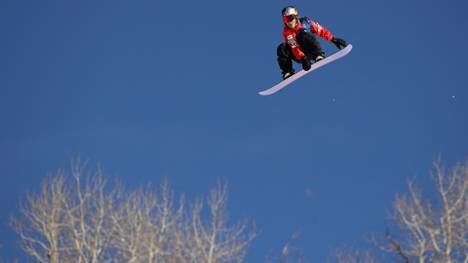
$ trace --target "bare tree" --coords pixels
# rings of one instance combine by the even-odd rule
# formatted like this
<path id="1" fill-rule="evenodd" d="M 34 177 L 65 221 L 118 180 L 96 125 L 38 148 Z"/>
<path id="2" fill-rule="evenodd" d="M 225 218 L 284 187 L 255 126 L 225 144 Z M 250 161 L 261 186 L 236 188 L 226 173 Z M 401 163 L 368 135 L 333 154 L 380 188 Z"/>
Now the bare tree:
<path id="1" fill-rule="evenodd" d="M 175 207 L 173 193 L 169 188 L 167 181 L 162 184 L 159 196 L 154 189 L 145 190 L 141 188 L 128 196 L 111 215 L 114 231 L 113 245 L 120 258 L 125 262 L 169 262 L 177 256 L 182 248 L 180 244 L 177 240 L 180 225 L 183 219 L 184 199 L 181 198 L 177 207 Z"/>
<path id="2" fill-rule="evenodd" d="M 433 169 L 430 174 L 436 188 L 435 195 L 431 195 L 430 199 L 424 198 L 421 190 L 417 188 L 413 182 L 408 183 L 409 190 L 407 194 L 397 194 L 393 205 L 394 211 L 391 221 L 393 228 L 387 227 L 385 241 L 379 241 L 375 237 L 370 241 L 386 252 L 389 252 L 390 262 L 419 263 L 468 263 L 468 163 L 455 165 L 451 171 L 445 170 L 439 161 L 435 161 Z M 336 263 L 370 263 L 379 262 L 371 252 L 352 249 L 348 247 L 344 247 L 335 251 L 333 257 Z"/>
<path id="3" fill-rule="evenodd" d="M 67 199 L 67 202 L 63 202 L 64 223 L 67 227 L 62 237 L 68 247 L 63 254 L 67 259 L 73 259 L 73 262 L 81 263 L 88 262 L 93 263 L 109 261 L 109 257 L 106 253 L 112 237 L 109 231 L 111 227 L 109 216 L 113 210 L 114 192 L 106 192 L 106 181 L 99 166 L 93 174 L 85 174 L 85 167 L 80 165 L 80 163 L 76 163 L 72 168 L 72 178 L 70 194 Z"/>
<path id="4" fill-rule="evenodd" d="M 99 168 L 94 172 L 87 172 L 85 166 L 77 162 L 72 165 L 71 176 L 67 176 L 62 170 L 42 181 L 40 190 L 34 194 L 28 194 L 21 207 L 19 215 L 12 217 L 11 222 L 20 239 L 20 246 L 35 262 L 68 263 L 126 262 L 189 263 L 205 262 L 209 263 L 242 262 L 248 246 L 255 236 L 255 232 L 249 231 L 250 225 L 246 220 L 233 225 L 228 224 L 226 207 L 227 203 L 227 186 L 223 185 L 213 189 L 207 203 L 210 211 L 210 217 L 203 218 L 203 202 L 199 201 L 192 205 L 193 209 L 186 210 L 183 195 L 177 202 L 166 180 L 159 189 L 148 187 L 129 192 L 119 185 L 109 186 Z"/>
<path id="5" fill-rule="evenodd" d="M 20 210 L 21 217 L 13 217 L 11 221 L 14 228 L 19 235 L 21 247 L 37 262 L 94 262 L 105 262 L 105 251 L 110 240 L 110 236 L 107 230 L 109 228 L 107 216 L 112 207 L 112 194 L 105 194 L 105 187 L 106 183 L 102 176 L 100 168 L 95 173 L 84 176 L 85 170 L 81 163 L 77 162 L 72 165 L 71 179 L 66 177 L 63 171 L 57 172 L 54 176 L 50 176 L 42 182 L 40 190 L 37 194 L 28 194 L 25 201 Z"/>
<path id="6" fill-rule="evenodd" d="M 63 223 L 65 216 L 62 209 L 63 202 L 65 202 L 69 196 L 69 190 L 66 186 L 64 176 L 60 171 L 54 178 L 50 177 L 43 181 L 40 188 L 40 194 L 29 194 L 26 198 L 25 203 L 21 205 L 20 212 L 22 215 L 22 219 L 12 218 L 12 225 L 20 237 L 20 245 L 35 261 L 44 263 L 49 262 L 55 263 L 59 261 L 59 252 L 67 249 L 60 241 L 60 235 L 65 231 L 66 227 Z"/>
<path id="7" fill-rule="evenodd" d="M 413 183 L 409 183 L 409 194 L 403 195 L 397 195 L 394 205 L 395 212 L 394 218 L 397 228 L 397 234 L 393 234 L 388 230 L 386 235 L 387 243 L 384 249 L 394 254 L 404 262 L 440 262 L 449 263 L 468 262 L 468 162 L 463 165 L 458 164 L 450 171 L 444 170 L 439 161 L 434 163 L 434 168 L 431 174 L 436 186 L 436 203 L 423 199 L 422 191 L 415 187 Z"/>
<path id="8" fill-rule="evenodd" d="M 352 248 L 347 246 L 344 246 L 334 251 L 333 260 L 331 260 L 331 262 L 342 263 L 376 263 L 381 262 L 375 257 L 371 251 L 363 251 L 355 249 Z"/>
<path id="9" fill-rule="evenodd" d="M 246 250 L 249 245 L 256 235 L 254 229 L 248 230 L 249 226 L 248 222 L 239 222 L 232 226 L 228 226 L 228 218 L 226 210 L 228 195 L 227 184 L 223 184 L 219 183 L 217 187 L 212 190 L 207 202 L 209 209 L 209 216 L 205 223 L 202 216 L 203 203 L 200 199 L 196 202 L 192 209 L 189 221 L 186 226 L 185 239 L 187 241 L 186 245 L 190 262 L 220 263 L 227 262 L 243 262 Z"/>

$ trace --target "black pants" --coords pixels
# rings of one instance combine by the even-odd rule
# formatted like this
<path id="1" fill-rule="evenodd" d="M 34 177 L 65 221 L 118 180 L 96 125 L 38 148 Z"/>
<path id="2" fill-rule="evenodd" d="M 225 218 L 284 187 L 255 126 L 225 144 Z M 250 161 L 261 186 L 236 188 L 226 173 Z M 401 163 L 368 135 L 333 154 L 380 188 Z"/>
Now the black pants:
<path id="1" fill-rule="evenodd" d="M 324 54 L 321 47 L 319 42 L 318 42 L 313 34 L 309 32 L 300 31 L 296 36 L 296 39 L 301 49 L 309 60 L 314 59 L 321 54 L 323 56 Z M 277 56 L 278 56 L 277 60 L 280 68 L 283 74 L 287 72 L 293 72 L 292 60 L 296 61 L 296 62 L 300 63 L 293 55 L 291 47 L 286 43 L 281 43 L 277 49 Z"/>

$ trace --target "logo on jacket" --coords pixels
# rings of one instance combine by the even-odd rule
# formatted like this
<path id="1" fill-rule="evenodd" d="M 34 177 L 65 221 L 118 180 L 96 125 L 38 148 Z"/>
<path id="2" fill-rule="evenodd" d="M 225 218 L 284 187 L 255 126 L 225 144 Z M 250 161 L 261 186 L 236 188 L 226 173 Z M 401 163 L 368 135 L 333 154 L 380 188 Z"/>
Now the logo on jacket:
<path id="1" fill-rule="evenodd" d="M 295 48 L 297 47 L 297 43 L 293 35 L 288 35 L 287 38 L 288 42 L 291 47 L 291 48 Z"/>

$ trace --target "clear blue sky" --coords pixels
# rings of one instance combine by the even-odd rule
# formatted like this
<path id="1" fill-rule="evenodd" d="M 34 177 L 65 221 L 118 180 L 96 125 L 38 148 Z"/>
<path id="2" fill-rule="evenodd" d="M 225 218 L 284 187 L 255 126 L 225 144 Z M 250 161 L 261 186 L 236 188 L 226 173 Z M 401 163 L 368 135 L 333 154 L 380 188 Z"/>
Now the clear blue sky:
<path id="1" fill-rule="evenodd" d="M 331 249 L 343 242 L 359 241 L 372 232 L 383 232 L 385 219 L 395 193 L 405 190 L 405 180 L 412 177 L 423 178 L 439 153 L 448 166 L 468 156 L 468 100 L 467 81 L 468 4 L 463 0 L 440 1 L 431 0 L 277 1 L 118 1 L 0 1 L 0 174 L 0 242 L 4 243 L 0 256 L 15 256 L 15 236 L 5 223 L 27 190 L 35 190 L 45 174 L 68 166 L 70 159 L 78 155 L 92 163 L 101 162 L 109 178 L 120 178 L 129 185 L 158 182 L 166 175 L 176 191 L 197 195 L 206 193 L 219 177 L 227 179 L 231 188 L 230 211 L 233 219 L 247 216 L 255 220 L 261 233 L 249 251 L 248 262 L 261 262 L 271 249 L 277 253 L 289 235 L 297 229 L 302 229 L 301 244 L 310 260 L 323 261 Z M 280 74 L 276 61 L 276 47 L 282 39 L 280 10 L 288 4 L 296 4 L 301 14 L 315 19 L 335 34 L 353 44 L 354 49 L 348 56 L 301 79 L 285 90 L 271 97 L 258 97 L 257 92 L 278 82 Z M 336 49 L 332 44 L 321 42 L 328 54 Z"/>

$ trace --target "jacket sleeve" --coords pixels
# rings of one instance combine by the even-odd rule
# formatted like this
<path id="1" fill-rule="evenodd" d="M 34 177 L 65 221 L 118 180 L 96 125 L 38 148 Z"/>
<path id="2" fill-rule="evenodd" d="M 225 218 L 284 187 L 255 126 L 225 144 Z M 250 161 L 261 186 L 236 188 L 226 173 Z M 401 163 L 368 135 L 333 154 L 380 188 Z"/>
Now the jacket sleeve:
<path id="1" fill-rule="evenodd" d="M 295 37 L 294 34 L 290 34 L 286 33 L 284 35 L 285 42 L 291 47 L 292 52 L 294 56 L 297 60 L 301 60 L 305 55 L 299 46 Z"/>
<path id="2" fill-rule="evenodd" d="M 318 22 L 310 20 L 311 30 L 312 32 L 328 41 L 331 41 L 333 38 L 333 34 L 324 27 L 319 24 Z"/>

